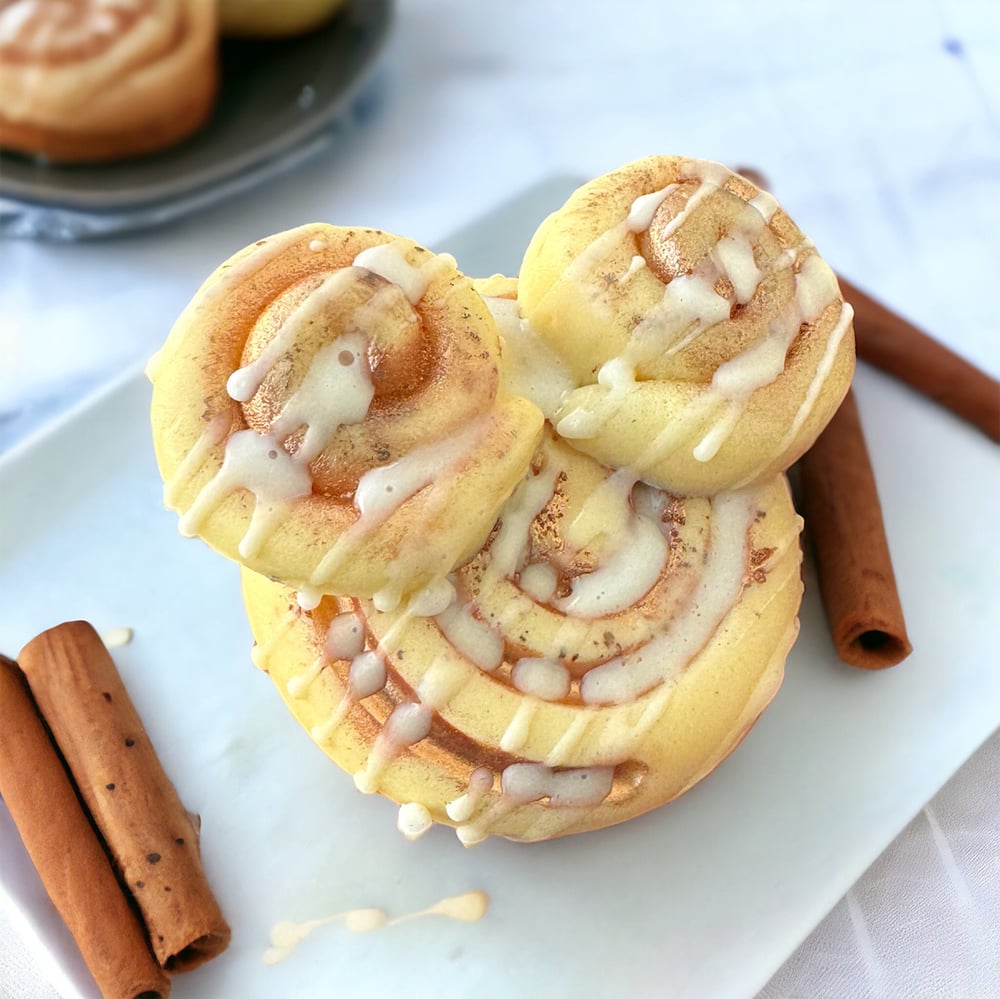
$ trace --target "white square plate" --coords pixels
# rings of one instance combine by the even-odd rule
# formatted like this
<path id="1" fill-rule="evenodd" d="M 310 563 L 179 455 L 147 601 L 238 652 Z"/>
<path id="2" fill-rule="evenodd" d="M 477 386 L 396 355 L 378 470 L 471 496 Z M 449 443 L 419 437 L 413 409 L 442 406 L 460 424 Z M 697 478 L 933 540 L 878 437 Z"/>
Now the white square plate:
<path id="1" fill-rule="evenodd" d="M 113 653 L 140 713 L 187 807 L 201 814 L 205 864 L 234 932 L 231 950 L 214 962 L 173 982 L 175 999 L 396 995 L 449 997 L 564 996 L 752 996 L 897 833 L 1000 722 L 1000 680 L 996 652 L 999 459 L 987 439 L 905 388 L 862 367 L 856 387 L 878 478 L 914 654 L 894 670 L 866 674 L 836 661 L 808 567 L 801 636 L 789 659 L 784 687 L 740 748 L 705 781 L 675 803 L 617 828 L 536 846 L 490 841 L 467 851 L 445 827 L 409 843 L 396 830 L 393 804 L 357 793 L 350 777 L 332 766 L 287 713 L 267 677 L 252 668 L 236 568 L 197 542 L 179 538 L 175 516 L 163 510 L 148 428 L 148 385 L 132 375 L 46 434 L 0 461 L 0 640 L 9 654 L 59 620 L 87 618 L 100 630 L 131 626 L 135 640 Z M 4 813 L 0 822 L 0 885 L 26 934 L 43 948 L 66 996 L 94 995 Z M 471 889 L 485 889 L 493 900 L 486 918 L 472 925 L 431 917 L 360 936 L 334 924 L 317 931 L 283 963 L 267 968 L 262 962 L 272 924 L 376 905 L 397 916 Z M 471 274 L 515 267 L 528 233 L 572 186 L 561 180 L 512 203 L 444 245 Z"/>

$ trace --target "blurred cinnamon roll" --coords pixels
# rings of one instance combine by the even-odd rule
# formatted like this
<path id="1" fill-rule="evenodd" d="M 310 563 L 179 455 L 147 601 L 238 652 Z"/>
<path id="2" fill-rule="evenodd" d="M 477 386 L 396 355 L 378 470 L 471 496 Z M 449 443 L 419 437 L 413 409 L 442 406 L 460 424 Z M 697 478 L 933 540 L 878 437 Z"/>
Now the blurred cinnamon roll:
<path id="1" fill-rule="evenodd" d="M 214 105 L 218 88 L 216 4 L 199 0 L 0 0 L 0 148 L 67 162 L 101 161 L 147 154 L 175 144 L 205 123 Z"/>
<path id="2" fill-rule="evenodd" d="M 232 257 L 211 275 L 179 319 L 149 373 L 153 382 L 152 423 L 167 505 L 181 513 L 181 529 L 253 569 L 302 590 L 308 602 L 327 592 L 373 597 L 387 608 L 416 590 L 435 585 L 483 544 L 502 505 L 524 476 L 541 433 L 542 415 L 530 401 L 500 392 L 499 347 L 495 325 L 480 296 L 447 255 L 436 255 L 410 241 L 380 231 L 311 224 L 261 240 Z"/>

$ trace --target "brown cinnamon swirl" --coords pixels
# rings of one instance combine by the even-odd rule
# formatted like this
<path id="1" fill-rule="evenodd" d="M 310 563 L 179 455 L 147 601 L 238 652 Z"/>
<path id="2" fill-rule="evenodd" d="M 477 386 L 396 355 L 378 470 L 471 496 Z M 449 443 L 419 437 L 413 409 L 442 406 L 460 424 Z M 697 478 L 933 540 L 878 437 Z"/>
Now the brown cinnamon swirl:
<path id="1" fill-rule="evenodd" d="M 709 499 L 675 497 L 599 464 L 548 433 L 526 479 L 503 508 L 494 531 L 477 556 L 450 577 L 454 596 L 445 607 L 419 598 L 382 613 L 367 600 L 327 599 L 312 611 L 302 610 L 290 589 L 244 572 L 244 596 L 256 642 L 255 661 L 269 673 L 296 718 L 335 762 L 351 773 L 361 791 L 382 793 L 404 806 L 408 823 L 417 809 L 430 820 L 455 826 L 466 845 L 493 834 L 520 840 L 539 840 L 618 823 L 666 802 L 707 774 L 739 742 L 780 685 L 785 657 L 797 631 L 800 579 L 799 525 L 783 478 Z"/>
<path id="2" fill-rule="evenodd" d="M 149 373 L 153 382 L 152 424 L 167 505 L 181 513 L 181 529 L 251 568 L 307 592 L 310 601 L 326 592 L 374 597 L 383 608 L 428 585 L 446 593 L 443 577 L 481 547 L 503 503 L 523 478 L 542 429 L 542 415 L 530 401 L 501 393 L 497 329 L 484 303 L 451 259 L 381 231 L 311 224 L 262 240 L 238 253 L 208 279 L 179 319 Z"/>
<path id="3" fill-rule="evenodd" d="M 522 317 L 568 369 L 572 383 L 552 417 L 561 435 L 605 463 L 631 467 L 640 477 L 678 492 L 705 495 L 765 479 L 785 469 L 810 446 L 843 399 L 852 377 L 854 360 L 852 310 L 843 300 L 834 274 L 772 196 L 720 164 L 679 157 L 650 157 L 609 173 L 583 186 L 538 228 L 526 252 L 519 277 L 518 300 Z"/>

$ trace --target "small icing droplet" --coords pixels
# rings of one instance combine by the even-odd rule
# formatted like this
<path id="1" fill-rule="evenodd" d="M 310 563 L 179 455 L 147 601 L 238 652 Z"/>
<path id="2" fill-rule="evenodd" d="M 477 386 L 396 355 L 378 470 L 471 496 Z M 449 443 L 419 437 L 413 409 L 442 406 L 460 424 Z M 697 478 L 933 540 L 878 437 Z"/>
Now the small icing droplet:
<path id="1" fill-rule="evenodd" d="M 433 818 L 430 812 L 423 804 L 416 802 L 408 802 L 400 806 L 397 821 L 397 828 L 408 839 L 413 840 L 418 838 L 428 831 L 433 824 Z"/>
<path id="2" fill-rule="evenodd" d="M 126 627 L 119 627 L 102 634 L 102 640 L 107 649 L 128 645 L 131 641 L 134 633 L 132 628 Z"/>
<path id="3" fill-rule="evenodd" d="M 309 611 L 316 609 L 323 597 L 322 591 L 308 587 L 304 587 L 296 593 L 296 599 L 299 606 L 302 610 Z"/>
<path id="4" fill-rule="evenodd" d="M 413 595 L 409 600 L 408 609 L 414 615 L 420 617 L 432 617 L 441 614 L 455 601 L 456 593 L 453 583 L 448 578 L 438 578 Z"/>

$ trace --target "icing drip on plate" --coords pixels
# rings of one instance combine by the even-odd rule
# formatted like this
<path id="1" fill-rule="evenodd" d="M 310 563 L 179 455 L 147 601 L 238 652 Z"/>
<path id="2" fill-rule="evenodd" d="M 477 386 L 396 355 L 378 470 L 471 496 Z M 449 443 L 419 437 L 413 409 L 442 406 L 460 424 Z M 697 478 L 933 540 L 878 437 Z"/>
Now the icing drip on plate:
<path id="1" fill-rule="evenodd" d="M 286 959 L 302 941 L 319 928 L 338 923 L 352 933 L 366 933 L 402 924 L 417 919 L 432 916 L 439 916 L 463 922 L 476 922 L 485 916 L 489 907 L 489 897 L 484 891 L 479 890 L 448 897 L 424 909 L 393 918 L 383 910 L 375 908 L 352 909 L 329 916 L 304 922 L 282 922 L 275 925 L 271 931 L 270 946 L 263 954 L 263 964 L 272 965 Z"/>

